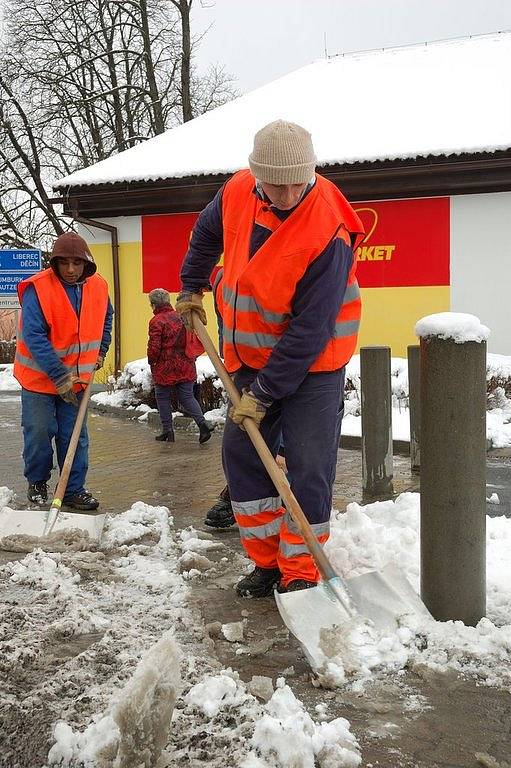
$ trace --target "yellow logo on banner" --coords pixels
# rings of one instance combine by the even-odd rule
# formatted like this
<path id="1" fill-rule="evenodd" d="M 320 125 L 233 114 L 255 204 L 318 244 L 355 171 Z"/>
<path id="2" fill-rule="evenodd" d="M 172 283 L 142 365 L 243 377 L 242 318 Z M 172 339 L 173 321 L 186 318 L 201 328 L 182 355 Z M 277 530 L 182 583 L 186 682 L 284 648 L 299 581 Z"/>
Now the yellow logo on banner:
<path id="1" fill-rule="evenodd" d="M 363 244 L 357 248 L 355 253 L 357 261 L 390 261 L 396 246 L 394 245 L 367 245 Z M 364 243 L 368 243 L 376 228 L 378 221 L 378 215 L 375 209 L 369 208 L 358 208 L 354 211 L 358 214 L 366 212 L 372 215 L 372 224 L 364 239 Z"/>

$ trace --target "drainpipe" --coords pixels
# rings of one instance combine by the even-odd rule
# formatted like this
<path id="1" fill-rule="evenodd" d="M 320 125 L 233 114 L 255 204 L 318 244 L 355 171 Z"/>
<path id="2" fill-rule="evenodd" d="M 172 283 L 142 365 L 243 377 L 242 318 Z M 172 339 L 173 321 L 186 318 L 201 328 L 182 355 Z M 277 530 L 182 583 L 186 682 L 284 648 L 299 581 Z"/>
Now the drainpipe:
<path id="1" fill-rule="evenodd" d="M 116 377 L 120 373 L 121 367 L 121 307 L 120 284 L 119 255 L 118 230 L 116 227 L 97 220 L 92 220 L 79 215 L 76 208 L 72 210 L 72 218 L 76 221 L 85 225 L 98 228 L 109 232 L 111 237 L 113 280 L 114 329 L 114 364 Z"/>

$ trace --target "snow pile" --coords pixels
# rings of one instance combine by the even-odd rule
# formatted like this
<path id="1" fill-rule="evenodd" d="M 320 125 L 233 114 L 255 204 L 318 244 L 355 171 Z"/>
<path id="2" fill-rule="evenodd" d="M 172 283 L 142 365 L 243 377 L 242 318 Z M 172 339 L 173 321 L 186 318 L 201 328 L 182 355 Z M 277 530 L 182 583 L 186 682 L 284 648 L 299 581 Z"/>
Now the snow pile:
<path id="1" fill-rule="evenodd" d="M 483 618 L 476 627 L 469 627 L 460 622 L 439 622 L 413 615 L 402 616 L 397 632 L 379 632 L 363 623 L 357 628 L 358 636 L 354 639 L 358 645 L 356 658 L 339 658 L 339 682 L 343 682 L 347 671 L 357 687 L 374 671 L 393 673 L 404 668 L 425 665 L 437 670 L 449 668 L 457 672 L 470 674 L 489 685 L 507 686 L 511 684 L 511 563 L 509 556 L 511 541 L 511 520 L 504 517 L 492 518 L 487 517 L 487 618 Z M 390 563 L 398 566 L 418 593 L 420 577 L 420 503 L 418 494 L 404 493 L 394 501 L 378 502 L 363 507 L 355 503 L 349 504 L 346 513 L 338 513 L 332 521 L 331 537 L 325 547 L 335 570 L 344 577 L 356 576 L 369 570 L 379 570 Z M 330 682 L 335 682 L 335 669 L 330 669 Z"/>
<path id="2" fill-rule="evenodd" d="M 488 399 L 487 424 L 487 437 L 492 447 L 511 447 L 511 398 L 507 398 L 503 387 L 497 387 Z"/>
<path id="3" fill-rule="evenodd" d="M 210 378 L 217 379 L 217 374 L 215 369 L 212 363 L 207 355 L 203 354 L 196 359 L 197 383 L 202 383 L 206 378 Z M 218 379 L 218 386 L 221 387 L 221 383 Z"/>
<path id="4" fill-rule="evenodd" d="M 0 364 L 0 391 L 7 391 L 20 390 L 21 386 L 18 381 L 14 378 L 13 373 L 13 364 Z"/>
<path id="5" fill-rule="evenodd" d="M 34 764 L 43 765 L 53 740 L 60 746 L 56 764 L 73 767 L 91 765 L 87 757 L 109 744 L 116 732 L 107 722 L 110 715 L 118 722 L 119 734 L 123 734 L 122 716 L 133 737 L 148 725 L 146 704 L 156 703 L 153 714 L 159 711 L 163 722 L 170 717 L 170 681 L 175 679 L 161 659 L 135 672 L 141 656 L 167 632 L 174 632 L 181 626 L 187 589 L 177 570 L 178 553 L 171 530 L 172 520 L 167 509 L 138 503 L 126 512 L 106 521 L 105 537 L 100 552 L 47 553 L 37 550 L 23 558 L 0 566 L 3 627 L 0 648 L 2 663 L 1 699 L 5 703 L 2 714 L 4 732 L 13 734 L 7 753 L 2 756 L 7 765 L 19 764 L 21 755 L 31 754 Z M 20 681 L 24 681 L 31 695 L 20 695 Z M 119 695 L 131 676 L 133 685 L 124 690 L 125 698 Z M 64 720 L 57 727 L 52 741 L 51 734 L 59 717 Z M 159 748 L 156 732 L 151 743 Z M 164 652 L 169 664 L 175 657 Z M 153 677 L 157 669 L 164 677 Z M 123 702 L 129 709 L 119 710 Z"/>
<path id="6" fill-rule="evenodd" d="M 278 679 L 277 689 L 265 707 L 265 712 L 256 724 L 252 744 L 257 757 L 249 756 L 242 768 L 268 768 L 275 766 L 287 766 L 295 768 L 313 768 L 317 765 L 321 768 L 356 768 L 362 762 L 357 741 L 351 733 L 349 727 L 349 722 L 343 718 L 338 718 L 328 722 L 315 723 L 282 679 Z"/>
<path id="7" fill-rule="evenodd" d="M 111 383 L 111 391 L 103 392 L 93 395 L 91 399 L 98 404 L 120 407 L 138 404 L 141 396 L 149 394 L 153 386 L 151 372 L 146 358 L 135 360 L 126 364 L 118 379 Z"/>
<path id="8" fill-rule="evenodd" d="M 5 486 L 0 486 L 0 510 L 9 505 L 13 499 L 15 494 L 12 490 Z"/>
<path id="9" fill-rule="evenodd" d="M 128 363 L 112 391 L 93 395 L 92 400 L 99 404 L 124 407 L 134 410 L 140 422 L 147 420 L 148 413 L 157 411 L 144 404 L 140 404 L 140 399 L 148 394 L 152 387 L 150 370 L 146 358 Z M 392 357 L 391 362 L 392 423 L 393 439 L 408 442 L 410 438 L 408 399 L 408 364 L 406 358 Z M 487 438 L 493 448 L 511 447 L 511 399 L 507 398 L 503 387 L 497 387 L 489 397 L 487 420 Z M 360 356 L 354 355 L 346 367 L 346 388 L 342 426 L 342 435 L 361 437 L 361 427 Z M 220 406 L 204 413 L 207 421 L 213 425 L 223 425 L 227 417 L 227 397 L 212 364 L 205 354 L 196 360 L 198 382 L 202 383 L 209 378 L 214 389 L 222 391 L 222 402 Z M 425 328 L 437 327 L 458 335 L 457 340 L 484 327 L 466 319 L 474 316 L 452 313 L 441 313 L 422 320 L 436 319 L 433 325 L 428 323 Z M 492 387 L 499 381 L 511 391 L 511 357 L 501 355 L 489 354 L 487 360 L 487 380 Z M 451 321 L 449 326 L 436 320 L 446 315 Z M 455 318 L 463 318 L 459 322 Z"/>
<path id="10" fill-rule="evenodd" d="M 502 380 L 511 379 L 511 356 L 507 356 L 493 353 L 487 353 L 487 381 L 493 378 Z"/>
<path id="11" fill-rule="evenodd" d="M 408 364 L 405 358 L 391 357 L 392 423 L 393 440 L 410 441 L 410 436 L 408 401 Z M 362 433 L 361 418 L 361 390 L 360 367 L 360 355 L 354 355 L 346 366 L 346 374 L 344 412 L 341 428 L 342 435 L 360 437 Z"/>
<path id="12" fill-rule="evenodd" d="M 158 542 L 162 541 L 164 547 L 168 545 L 169 537 L 169 527 L 173 525 L 173 518 L 167 507 L 149 505 L 140 501 L 134 503 L 130 509 L 120 515 L 109 517 L 107 521 L 101 542 L 101 548 L 106 551 L 122 545 L 136 542 L 143 538 L 149 538 Z"/>
<path id="13" fill-rule="evenodd" d="M 60 721 L 55 726 L 54 734 L 56 741 L 48 754 L 48 765 L 96 764 L 101 765 L 155 765 L 167 742 L 175 702 L 181 686 L 179 669 L 180 659 L 179 649 L 170 633 L 166 633 L 139 662 L 132 678 L 121 692 L 117 701 L 103 717 L 86 728 L 83 733 L 75 733 L 67 723 Z"/>
<path id="14" fill-rule="evenodd" d="M 147 393 L 150 392 L 153 385 L 151 373 L 147 358 L 143 358 L 127 363 L 122 372 L 117 382 L 117 389 L 133 389 Z"/>
<path id="15" fill-rule="evenodd" d="M 229 669 L 215 675 L 210 675 L 189 690 L 185 698 L 186 707 L 200 712 L 210 723 L 208 730 L 215 729 L 229 715 L 232 723 L 251 723 L 252 735 L 246 744 L 244 758 L 230 764 L 246 768 L 354 768 L 362 763 L 358 745 L 350 730 L 348 721 L 340 717 L 329 722 L 315 722 L 281 677 L 277 681 L 277 687 L 267 704 L 261 704 L 249 693 L 237 674 Z"/>
<path id="16" fill-rule="evenodd" d="M 246 692 L 244 684 L 239 680 L 239 676 L 231 670 L 225 670 L 221 674 L 209 676 L 191 688 L 184 698 L 186 704 L 201 711 L 209 719 L 215 717 L 221 709 L 239 706 L 253 700 L 252 696 Z"/>
<path id="17" fill-rule="evenodd" d="M 142 401 L 148 397 L 153 392 L 153 382 L 150 367 L 146 357 L 127 363 L 117 380 L 110 376 L 109 381 L 109 391 L 93 394 L 91 398 L 95 404 L 113 407 L 124 407 L 135 412 L 139 421 L 147 421 L 148 413 L 157 413 L 157 409 L 152 408 Z M 203 384 L 206 379 L 211 379 L 213 388 L 223 393 L 223 387 L 210 360 L 205 354 L 196 359 L 197 383 Z M 227 408 L 226 399 L 224 395 L 225 402 L 221 407 L 207 412 L 204 416 L 213 424 L 221 424 L 225 422 Z"/>
<path id="18" fill-rule="evenodd" d="M 430 315 L 423 318 L 416 323 L 415 330 L 416 335 L 421 338 L 425 338 L 435 336 L 445 340 L 450 339 L 457 343 L 464 343 L 470 341 L 481 342 L 487 340 L 490 334 L 490 329 L 482 324 L 476 316 L 470 314 L 449 312 L 443 312 Z"/>

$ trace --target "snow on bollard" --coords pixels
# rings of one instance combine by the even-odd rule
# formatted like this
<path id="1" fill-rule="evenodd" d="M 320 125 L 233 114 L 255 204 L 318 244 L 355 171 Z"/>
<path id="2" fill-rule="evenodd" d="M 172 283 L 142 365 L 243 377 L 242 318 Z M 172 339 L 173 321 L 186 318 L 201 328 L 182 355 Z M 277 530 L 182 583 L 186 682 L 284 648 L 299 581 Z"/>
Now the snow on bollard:
<path id="1" fill-rule="evenodd" d="M 486 605 L 486 340 L 491 332 L 473 315 L 446 312 L 425 317 L 416 324 L 415 331 L 420 338 L 421 484 L 421 597 L 436 620 L 460 620 L 469 625 L 475 625 L 485 615 Z"/>

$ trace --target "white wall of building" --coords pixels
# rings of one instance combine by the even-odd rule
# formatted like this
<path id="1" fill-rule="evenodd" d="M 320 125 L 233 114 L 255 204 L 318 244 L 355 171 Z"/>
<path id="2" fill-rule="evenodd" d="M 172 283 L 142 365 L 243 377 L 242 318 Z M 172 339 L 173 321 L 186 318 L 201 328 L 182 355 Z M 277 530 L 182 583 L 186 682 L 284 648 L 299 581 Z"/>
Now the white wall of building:
<path id="1" fill-rule="evenodd" d="M 456 196 L 451 198 L 451 311 L 469 313 L 479 317 L 491 330 L 488 346 L 490 352 L 511 355 L 511 192 Z"/>
<path id="2" fill-rule="evenodd" d="M 142 238 L 141 231 L 141 216 L 133 216 L 129 217 L 117 217 L 113 218 L 103 217 L 97 220 L 106 224 L 118 227 L 118 238 L 119 242 L 140 242 Z M 82 224 L 77 224 L 76 229 L 86 240 L 89 245 L 111 244 L 111 236 L 109 232 L 90 225 Z"/>

